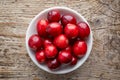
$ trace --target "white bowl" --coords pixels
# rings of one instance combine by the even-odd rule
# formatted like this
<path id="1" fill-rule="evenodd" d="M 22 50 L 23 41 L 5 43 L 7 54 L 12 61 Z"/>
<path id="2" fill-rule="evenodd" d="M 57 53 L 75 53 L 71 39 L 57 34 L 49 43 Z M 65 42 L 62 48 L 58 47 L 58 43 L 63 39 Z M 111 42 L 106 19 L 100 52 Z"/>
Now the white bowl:
<path id="1" fill-rule="evenodd" d="M 31 35 L 37 33 L 36 30 L 36 25 L 38 20 L 42 19 L 46 19 L 47 17 L 47 13 L 51 10 L 56 9 L 60 10 L 61 14 L 71 14 L 75 16 L 77 20 L 77 22 L 82 21 L 86 22 L 89 26 L 90 28 L 90 26 L 86 20 L 82 15 L 81 17 L 81 14 L 69 8 L 65 7 L 51 7 L 53 8 L 49 8 L 42 11 L 37 15 L 36 15 L 30 23 L 26 33 L 26 45 L 27 51 L 30 57 L 35 64 L 40 68 L 45 71 L 50 72 L 48 73 L 59 74 L 63 74 L 68 73 L 74 70 L 75 70 L 81 66 L 87 59 L 90 54 L 92 47 L 92 43 L 93 41 L 91 27 L 90 30 L 90 34 L 86 41 L 88 48 L 86 54 L 83 58 L 79 59 L 76 65 L 74 66 L 69 66 L 65 67 L 63 66 L 59 69 L 55 70 L 51 70 L 44 64 L 39 64 L 36 59 L 35 56 L 34 50 L 33 52 L 28 45 L 28 40 Z"/>

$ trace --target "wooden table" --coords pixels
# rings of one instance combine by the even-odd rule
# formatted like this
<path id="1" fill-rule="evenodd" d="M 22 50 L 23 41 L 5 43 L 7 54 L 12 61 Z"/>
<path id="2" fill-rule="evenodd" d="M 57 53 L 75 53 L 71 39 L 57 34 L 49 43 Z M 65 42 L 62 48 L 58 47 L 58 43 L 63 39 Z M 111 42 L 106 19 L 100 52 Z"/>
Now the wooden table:
<path id="1" fill-rule="evenodd" d="M 0 0 L 0 80 L 120 80 L 120 0 Z M 28 55 L 26 50 L 25 43 L 25 34 L 29 24 L 33 17 L 39 13 L 41 11 L 45 9 L 54 6 L 66 6 L 75 10 L 82 14 L 88 21 L 90 23 L 93 33 L 94 42 L 92 51 L 89 58 L 87 60 L 83 66 L 72 72 L 64 75 L 55 75 L 45 72 L 37 67 L 32 61 Z"/>

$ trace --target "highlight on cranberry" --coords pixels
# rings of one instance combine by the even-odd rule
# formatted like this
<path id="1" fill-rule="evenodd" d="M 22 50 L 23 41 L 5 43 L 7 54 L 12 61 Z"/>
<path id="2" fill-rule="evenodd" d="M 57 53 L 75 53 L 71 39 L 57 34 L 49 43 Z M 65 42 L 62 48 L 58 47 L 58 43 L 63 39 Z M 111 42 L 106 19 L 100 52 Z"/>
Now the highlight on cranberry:
<path id="1" fill-rule="evenodd" d="M 38 34 L 34 34 L 29 38 L 28 43 L 29 47 L 35 52 L 35 57 L 39 64 L 45 63 L 47 67 L 51 70 L 60 68 L 61 66 L 62 65 L 67 64 L 65 65 L 66 67 L 70 66 L 72 67 L 76 65 L 79 60 L 86 55 L 87 49 L 87 44 L 85 40 L 85 38 L 89 36 L 90 32 L 90 29 L 86 22 L 81 21 L 77 21 L 75 16 L 74 16 L 70 14 L 61 14 L 59 10 L 52 10 L 48 12 L 46 19 L 41 19 L 37 22 L 37 26 L 32 26 L 37 28 L 36 29 L 36 30 Z"/>
<path id="2" fill-rule="evenodd" d="M 46 30 L 50 36 L 54 37 L 57 36 L 62 33 L 62 27 L 60 23 L 56 22 L 54 22 L 50 23 L 47 27 Z"/>
<path id="3" fill-rule="evenodd" d="M 53 42 L 55 46 L 56 46 L 61 49 L 63 49 L 67 47 L 69 43 L 67 37 L 64 35 L 62 34 L 56 37 L 55 38 Z"/>
<path id="4" fill-rule="evenodd" d="M 30 48 L 34 49 L 32 50 L 37 50 L 41 48 L 42 44 L 42 39 L 39 35 L 35 34 L 33 35 L 29 38 L 29 39 L 28 43 Z"/>
<path id="5" fill-rule="evenodd" d="M 43 19 L 41 20 L 39 20 L 37 24 L 37 31 L 40 36 L 44 37 L 48 36 L 47 35 L 46 29 L 48 25 L 48 21 Z"/>
<path id="6" fill-rule="evenodd" d="M 76 24 L 76 20 L 74 16 L 69 14 L 65 15 L 63 15 L 61 19 L 61 24 L 62 22 L 63 26 L 65 26 L 69 23 L 74 24 Z"/>
<path id="7" fill-rule="evenodd" d="M 37 51 L 35 54 L 36 58 L 39 63 L 44 63 L 46 60 L 46 58 L 44 50 L 39 50 L 41 51 Z"/>
<path id="8" fill-rule="evenodd" d="M 60 12 L 59 10 L 51 10 L 50 12 L 49 10 L 47 17 L 50 23 L 51 22 L 58 22 L 59 21 L 61 17 Z"/>
<path id="9" fill-rule="evenodd" d="M 77 37 L 79 32 L 78 27 L 74 24 L 69 24 L 71 23 L 67 24 L 65 28 L 64 29 L 65 34 L 68 38 L 73 39 Z"/>

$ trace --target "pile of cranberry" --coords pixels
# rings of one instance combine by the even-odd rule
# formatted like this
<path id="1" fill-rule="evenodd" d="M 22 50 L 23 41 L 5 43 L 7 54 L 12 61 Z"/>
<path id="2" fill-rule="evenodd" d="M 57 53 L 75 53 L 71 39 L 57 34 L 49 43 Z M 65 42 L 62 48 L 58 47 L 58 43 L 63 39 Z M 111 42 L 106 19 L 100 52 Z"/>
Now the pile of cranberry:
<path id="1" fill-rule="evenodd" d="M 90 30 L 88 26 L 85 22 L 79 22 L 77 23 L 76 19 L 73 15 L 69 14 L 67 14 L 61 15 L 59 10 L 50 10 L 47 15 L 47 19 L 42 19 L 37 22 L 36 31 L 37 29 L 38 34 L 33 34 L 29 39 L 28 43 L 30 48 L 35 51 L 35 55 L 36 59 L 39 63 L 43 63 L 47 64 L 48 68 L 53 69 L 55 69 L 59 67 L 64 64 L 68 64 L 68 65 L 72 66 L 76 64 L 78 60 L 79 59 L 85 55 L 87 50 L 87 45 L 85 41 L 85 38 L 89 36 L 90 32 Z"/>

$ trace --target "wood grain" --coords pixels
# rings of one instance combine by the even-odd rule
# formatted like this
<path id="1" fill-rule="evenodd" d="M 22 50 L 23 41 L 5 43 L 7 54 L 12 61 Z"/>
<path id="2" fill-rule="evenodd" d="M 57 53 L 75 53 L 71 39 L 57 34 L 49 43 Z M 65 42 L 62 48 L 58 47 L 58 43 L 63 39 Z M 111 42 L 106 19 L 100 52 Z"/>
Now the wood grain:
<path id="1" fill-rule="evenodd" d="M 0 0 L 0 80 L 62 80 L 112 80 L 120 80 L 120 0 Z M 39 13 L 41 11 L 45 9 L 54 6 L 66 6 L 75 10 L 82 14 L 88 21 L 90 24 L 92 28 L 94 40 L 93 48 L 90 56 L 83 66 L 72 72 L 64 75 L 55 75 L 45 72 L 37 67 L 31 60 L 27 53 L 25 45 L 25 34 L 28 26 L 33 17 Z"/>

